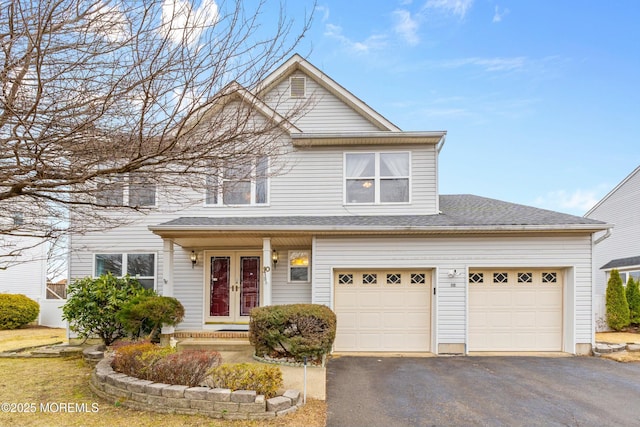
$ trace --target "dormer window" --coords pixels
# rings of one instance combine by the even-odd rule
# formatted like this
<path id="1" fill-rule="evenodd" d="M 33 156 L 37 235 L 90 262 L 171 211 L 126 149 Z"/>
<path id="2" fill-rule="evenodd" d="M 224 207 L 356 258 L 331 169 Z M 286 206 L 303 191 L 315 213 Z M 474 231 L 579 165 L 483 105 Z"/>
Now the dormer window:
<path id="1" fill-rule="evenodd" d="M 410 203 L 410 152 L 377 152 L 375 153 L 345 153 L 344 175 L 345 179 L 345 204 L 375 204 Z"/>
<path id="2" fill-rule="evenodd" d="M 298 77 L 290 77 L 290 98 L 304 98 L 306 95 L 306 77 L 296 76 Z"/>

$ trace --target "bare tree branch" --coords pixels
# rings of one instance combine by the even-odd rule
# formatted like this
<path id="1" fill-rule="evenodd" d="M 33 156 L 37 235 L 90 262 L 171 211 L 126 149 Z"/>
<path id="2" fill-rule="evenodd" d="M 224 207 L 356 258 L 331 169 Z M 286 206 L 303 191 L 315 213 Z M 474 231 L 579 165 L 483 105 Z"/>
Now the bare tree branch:
<path id="1" fill-rule="evenodd" d="M 255 108 L 264 102 L 251 92 L 261 80 L 290 54 L 310 27 L 313 5 L 308 16 L 295 21 L 287 17 L 281 4 L 278 22 L 269 23 L 265 17 L 266 7 L 274 7 L 266 0 L 248 8 L 241 0 L 218 3 L 202 0 L 197 8 L 187 1 L 167 0 L 160 2 L 113 0 L 17 0 L 0 2 L 0 237 L 32 236 L 50 240 L 69 232 L 84 232 L 118 226 L 127 220 L 125 215 L 113 215 L 114 211 L 145 210 L 115 195 L 123 185 L 148 182 L 160 186 L 194 186 L 194 175 L 201 184 L 209 171 L 263 155 L 277 156 L 282 144 L 282 127 L 304 112 L 305 104 L 282 116 L 274 113 L 269 117 L 256 115 Z M 0 260 L 9 253 L 0 249 Z"/>

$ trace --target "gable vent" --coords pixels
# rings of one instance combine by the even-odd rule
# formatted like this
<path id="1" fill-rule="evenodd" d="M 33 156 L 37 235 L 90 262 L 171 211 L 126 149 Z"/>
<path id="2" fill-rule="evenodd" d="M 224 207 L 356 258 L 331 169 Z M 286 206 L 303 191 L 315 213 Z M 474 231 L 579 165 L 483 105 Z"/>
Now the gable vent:
<path id="1" fill-rule="evenodd" d="M 290 77 L 290 98 L 304 98 L 306 90 L 306 77 Z"/>

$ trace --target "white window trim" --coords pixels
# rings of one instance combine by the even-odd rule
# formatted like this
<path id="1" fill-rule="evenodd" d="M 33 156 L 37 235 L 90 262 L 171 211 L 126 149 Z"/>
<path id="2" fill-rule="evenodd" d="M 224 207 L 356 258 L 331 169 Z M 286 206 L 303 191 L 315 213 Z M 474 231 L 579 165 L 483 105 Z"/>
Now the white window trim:
<path id="1" fill-rule="evenodd" d="M 312 268 L 311 261 L 311 249 L 302 249 L 294 250 L 296 249 L 287 251 L 287 277 L 288 283 L 302 284 L 303 283 L 310 283 L 311 281 Z M 302 252 L 306 253 L 308 257 L 309 263 L 306 267 L 307 269 L 307 280 L 292 280 L 291 275 L 291 268 L 294 267 L 290 265 L 290 258 L 292 253 L 297 252 L 299 253 Z M 299 268 L 301 267 L 296 267 Z"/>
<path id="2" fill-rule="evenodd" d="M 343 205 L 356 206 L 391 205 L 410 205 L 412 202 L 412 151 L 352 151 L 352 152 L 343 152 Z M 380 182 L 382 179 L 380 175 L 380 154 L 408 154 L 409 158 L 409 175 L 406 177 L 396 177 L 399 178 L 408 178 L 409 193 L 408 202 L 380 202 Z M 375 176 L 370 178 L 364 177 L 347 177 L 346 171 L 347 167 L 347 156 L 351 154 L 374 154 L 375 158 Z M 348 202 L 347 195 L 347 179 L 374 179 L 374 202 L 370 203 L 356 203 Z"/>
<path id="3" fill-rule="evenodd" d="M 252 161 L 252 165 L 250 177 L 247 179 L 250 181 L 251 189 L 251 203 L 243 204 L 229 204 L 224 202 L 223 193 L 223 185 L 225 181 L 236 181 L 238 180 L 224 179 L 224 168 L 219 168 L 215 178 L 217 181 L 217 203 L 207 203 L 207 192 L 208 184 L 205 176 L 204 181 L 203 207 L 247 207 L 251 206 L 264 207 L 268 207 L 270 204 L 271 190 L 270 186 L 271 182 L 270 173 L 271 175 L 271 159 L 269 156 L 265 156 L 267 159 L 266 193 L 265 203 L 257 203 L 255 202 L 257 194 L 257 181 L 256 177 L 257 171 L 257 158 Z"/>
<path id="4" fill-rule="evenodd" d="M 138 279 L 153 279 L 154 287 L 153 285 L 153 290 L 156 291 L 158 290 L 158 276 L 157 272 L 158 264 L 158 257 L 156 252 L 139 251 L 131 252 L 107 251 L 102 251 L 98 252 L 94 252 L 92 255 L 92 277 L 97 279 L 96 272 L 96 255 L 122 255 L 122 268 L 121 273 L 125 273 L 115 277 L 121 278 L 126 275 L 128 259 L 128 255 L 140 254 L 153 255 L 154 265 L 154 276 L 138 276 L 140 275 L 132 276 Z"/>

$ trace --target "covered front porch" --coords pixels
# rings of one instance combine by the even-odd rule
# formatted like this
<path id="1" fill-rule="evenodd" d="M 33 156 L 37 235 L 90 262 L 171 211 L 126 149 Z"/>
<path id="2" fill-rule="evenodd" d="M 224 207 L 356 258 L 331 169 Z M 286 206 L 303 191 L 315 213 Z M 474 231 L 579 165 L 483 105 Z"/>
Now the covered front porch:
<path id="1" fill-rule="evenodd" d="M 163 327 L 162 335 L 180 341 L 246 339 L 250 313 L 253 308 L 275 304 L 311 303 L 311 269 L 314 237 L 309 234 L 259 233 L 243 231 L 205 231 L 193 230 L 153 231 L 163 239 L 163 251 L 159 261 L 162 295 L 176 297 L 185 306 L 185 320 L 175 328 Z"/>

